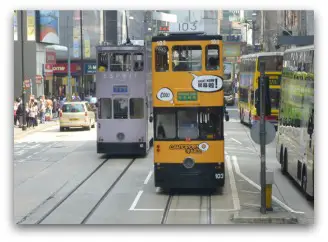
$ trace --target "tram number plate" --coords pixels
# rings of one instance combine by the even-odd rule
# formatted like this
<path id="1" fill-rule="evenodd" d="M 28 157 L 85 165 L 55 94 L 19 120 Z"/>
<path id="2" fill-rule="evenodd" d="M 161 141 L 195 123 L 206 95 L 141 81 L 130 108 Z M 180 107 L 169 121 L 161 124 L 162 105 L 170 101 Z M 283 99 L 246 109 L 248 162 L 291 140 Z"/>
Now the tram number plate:
<path id="1" fill-rule="evenodd" d="M 224 173 L 216 173 L 215 175 L 215 179 L 223 179 L 224 177 Z"/>

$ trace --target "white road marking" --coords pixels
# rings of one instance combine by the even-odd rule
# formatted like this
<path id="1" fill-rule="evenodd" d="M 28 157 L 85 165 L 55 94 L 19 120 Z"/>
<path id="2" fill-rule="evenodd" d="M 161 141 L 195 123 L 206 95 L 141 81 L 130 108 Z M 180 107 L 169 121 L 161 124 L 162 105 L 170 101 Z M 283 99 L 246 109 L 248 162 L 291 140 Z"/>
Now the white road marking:
<path id="1" fill-rule="evenodd" d="M 238 147 L 225 146 L 226 149 L 235 150 L 240 150 L 249 151 L 247 149 Z"/>
<path id="2" fill-rule="evenodd" d="M 224 136 L 227 136 L 226 132 L 225 134 L 224 132 Z"/>
<path id="3" fill-rule="evenodd" d="M 254 152 L 255 152 L 255 150 L 249 147 L 245 147 L 248 149 Z"/>
<path id="4" fill-rule="evenodd" d="M 177 212 L 205 212 L 209 210 L 207 209 L 171 209 L 168 211 Z M 133 209 L 130 211 L 164 211 L 164 209 L 159 209 L 143 208 L 136 208 L 138 209 Z M 219 212 L 224 212 L 239 211 L 236 209 L 213 209 L 210 211 Z"/>
<path id="5" fill-rule="evenodd" d="M 130 210 L 134 210 L 138 202 L 138 201 L 140 198 L 143 192 L 143 190 L 140 190 L 138 193 L 131 206 L 129 209 Z"/>
<path id="6" fill-rule="evenodd" d="M 237 108 L 226 108 L 227 111 L 239 111 L 239 109 Z"/>
<path id="7" fill-rule="evenodd" d="M 234 209 L 239 210 L 240 210 L 240 201 L 239 199 L 237 190 L 236 185 L 235 179 L 234 177 L 232 165 L 230 160 L 230 156 L 228 155 L 226 156 L 226 160 L 229 176 L 230 184 L 232 193 L 233 205 Z"/>
<path id="8" fill-rule="evenodd" d="M 228 154 L 225 150 L 224 152 L 226 156 Z"/>
<path id="9" fill-rule="evenodd" d="M 231 138 L 231 139 L 240 144 L 243 144 L 237 140 L 233 138 Z"/>
<path id="10" fill-rule="evenodd" d="M 259 190 L 261 191 L 261 187 L 253 181 L 246 176 L 240 172 L 240 169 L 237 161 L 237 157 L 236 156 L 232 156 L 232 159 L 233 163 L 236 173 L 248 182 L 253 186 Z M 300 214 L 304 214 L 304 212 L 300 211 L 296 211 L 291 208 L 287 205 L 282 202 L 274 196 L 272 196 L 272 199 L 276 202 L 282 207 L 287 210 L 293 213 Z"/>
<path id="11" fill-rule="evenodd" d="M 241 190 L 241 192 L 255 194 L 260 194 L 260 192 L 249 191 L 245 190 Z"/>
<path id="12" fill-rule="evenodd" d="M 259 207 L 260 209 L 261 205 L 257 204 L 253 204 L 245 203 L 241 205 L 245 206 L 254 207 Z"/>
<path id="13" fill-rule="evenodd" d="M 144 182 L 145 186 L 147 184 L 150 179 L 153 172 L 153 170 L 151 170 L 147 176 Z"/>

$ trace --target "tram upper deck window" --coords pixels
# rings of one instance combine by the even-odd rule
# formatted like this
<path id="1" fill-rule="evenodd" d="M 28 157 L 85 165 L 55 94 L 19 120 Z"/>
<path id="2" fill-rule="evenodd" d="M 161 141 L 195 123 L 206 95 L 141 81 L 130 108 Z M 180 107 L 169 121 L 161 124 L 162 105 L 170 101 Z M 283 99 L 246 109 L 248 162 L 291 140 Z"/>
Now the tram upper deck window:
<path id="1" fill-rule="evenodd" d="M 166 46 L 157 46 L 155 50 L 155 68 L 156 72 L 167 72 L 169 68 L 169 56 L 168 47 Z"/>
<path id="2" fill-rule="evenodd" d="M 281 72 L 282 70 L 283 60 L 283 56 L 260 56 L 258 61 L 259 63 L 263 61 L 265 62 L 265 71 L 268 72 Z M 259 69 L 259 65 L 258 64 L 257 70 L 260 71 Z"/>
<path id="3" fill-rule="evenodd" d="M 172 51 L 173 71 L 198 71 L 202 69 L 202 51 L 201 46 L 173 46 Z"/>
<path id="4" fill-rule="evenodd" d="M 98 64 L 97 68 L 99 72 L 106 72 L 108 69 L 108 53 L 98 53 Z"/>
<path id="5" fill-rule="evenodd" d="M 110 71 L 117 72 L 123 71 L 126 72 L 131 71 L 132 68 L 131 67 L 132 63 L 131 58 L 131 54 L 129 53 L 111 53 L 110 56 Z"/>
<path id="6" fill-rule="evenodd" d="M 127 119 L 128 117 L 128 99 L 126 98 L 116 98 L 115 100 L 114 98 L 114 103 L 113 107 L 114 111 L 114 119 Z"/>
<path id="7" fill-rule="evenodd" d="M 208 45 L 206 48 L 206 70 L 219 70 L 220 68 L 219 64 L 220 56 L 219 46 L 217 45 Z"/>
<path id="8" fill-rule="evenodd" d="M 134 69 L 134 71 L 143 71 L 144 67 L 143 54 L 141 53 L 137 53 L 133 55 Z"/>

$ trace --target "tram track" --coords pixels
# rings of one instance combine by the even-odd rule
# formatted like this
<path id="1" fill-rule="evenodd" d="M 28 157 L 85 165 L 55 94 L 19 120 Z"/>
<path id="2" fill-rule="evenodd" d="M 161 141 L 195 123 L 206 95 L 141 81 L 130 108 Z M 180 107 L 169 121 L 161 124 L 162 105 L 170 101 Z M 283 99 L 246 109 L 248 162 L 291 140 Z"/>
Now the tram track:
<path id="1" fill-rule="evenodd" d="M 59 207 L 63 205 L 68 199 L 74 195 L 77 190 L 88 182 L 91 178 L 95 176 L 95 174 L 101 170 L 101 169 L 107 162 L 110 158 L 104 160 L 94 169 L 81 181 L 77 184 L 62 198 L 36 221 L 34 224 L 42 224 L 50 215 L 55 213 Z M 109 187 L 92 208 L 83 219 L 79 224 L 85 224 L 92 215 L 120 180 L 137 158 L 132 158 L 128 163 L 123 170 L 119 174 L 115 180 L 113 181 Z M 45 206 L 47 202 L 54 198 L 56 195 L 68 182 L 67 181 L 64 185 L 51 195 L 42 202 L 35 208 L 20 220 L 17 224 L 21 224 L 32 216 L 36 214 L 41 207 Z"/>
<path id="2" fill-rule="evenodd" d="M 199 196 L 199 209 L 200 215 L 199 219 L 201 220 L 207 224 L 212 224 L 212 203 L 211 198 L 212 196 L 210 192 L 208 195 L 204 194 Z M 167 224 L 167 222 L 169 215 L 170 211 L 176 211 L 180 209 L 178 208 L 172 208 L 171 210 L 171 205 L 174 198 L 174 197 L 179 194 L 170 192 L 167 199 L 163 214 L 161 218 L 161 224 Z M 205 208 L 201 208 L 203 207 L 202 203 L 207 203 L 207 207 Z M 182 209 L 179 211 L 183 210 L 185 209 Z M 204 212 L 206 213 L 201 213 Z M 202 217 L 203 219 L 200 218 Z"/>

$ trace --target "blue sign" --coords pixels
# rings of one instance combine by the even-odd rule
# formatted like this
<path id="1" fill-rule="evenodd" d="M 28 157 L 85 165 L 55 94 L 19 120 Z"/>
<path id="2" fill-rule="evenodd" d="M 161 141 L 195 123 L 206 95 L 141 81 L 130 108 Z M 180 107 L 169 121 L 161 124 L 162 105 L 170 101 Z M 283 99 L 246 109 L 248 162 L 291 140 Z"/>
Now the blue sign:
<path id="1" fill-rule="evenodd" d="M 84 74 L 96 74 L 97 67 L 95 63 L 85 63 L 84 66 Z"/>
<path id="2" fill-rule="evenodd" d="M 119 94 L 128 93 L 128 86 L 126 85 L 114 85 L 113 88 L 113 93 Z"/>

